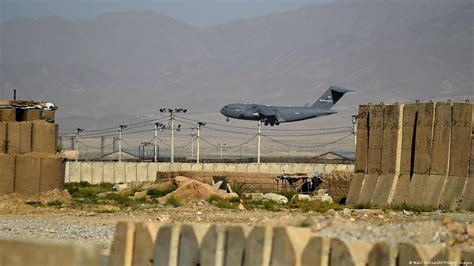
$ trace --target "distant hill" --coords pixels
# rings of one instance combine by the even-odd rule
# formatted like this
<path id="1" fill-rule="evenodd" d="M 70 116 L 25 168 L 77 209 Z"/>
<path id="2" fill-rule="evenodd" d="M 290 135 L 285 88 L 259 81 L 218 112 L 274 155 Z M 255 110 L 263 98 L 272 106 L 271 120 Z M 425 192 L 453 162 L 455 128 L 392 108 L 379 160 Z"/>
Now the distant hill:
<path id="1" fill-rule="evenodd" d="M 60 116 L 99 117 L 121 113 L 133 116 L 150 114 L 162 106 L 183 106 L 195 112 L 217 112 L 223 104 L 231 102 L 260 102 L 273 104 L 298 105 L 314 101 L 330 85 L 340 85 L 356 91 L 342 99 L 336 109 L 347 115 L 353 113 L 359 103 L 406 101 L 437 99 L 473 99 L 474 63 L 474 1 L 461 1 L 340 1 L 311 5 L 292 11 L 249 19 L 232 21 L 221 25 L 201 29 L 172 18 L 150 12 L 129 12 L 105 14 L 93 19 L 71 21 L 56 17 L 11 19 L 1 24 L 0 98 L 10 97 L 12 87 L 16 88 L 21 98 L 52 100 L 60 106 Z M 340 122 L 344 118 L 337 115 L 336 120 Z"/>

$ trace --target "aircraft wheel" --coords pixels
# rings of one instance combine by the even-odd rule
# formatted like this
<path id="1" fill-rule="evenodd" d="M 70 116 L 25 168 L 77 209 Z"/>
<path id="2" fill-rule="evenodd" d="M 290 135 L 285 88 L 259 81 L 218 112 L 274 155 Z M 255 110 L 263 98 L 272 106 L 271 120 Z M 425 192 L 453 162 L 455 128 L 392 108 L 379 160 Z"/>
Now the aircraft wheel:
<path id="1" fill-rule="evenodd" d="M 278 126 L 278 125 L 281 123 L 277 122 L 274 124 Z"/>
<path id="2" fill-rule="evenodd" d="M 264 125 L 267 126 L 268 126 L 268 122 L 265 122 Z"/>
<path id="3" fill-rule="evenodd" d="M 226 121 L 227 122 L 229 122 L 229 118 L 227 116 Z"/>

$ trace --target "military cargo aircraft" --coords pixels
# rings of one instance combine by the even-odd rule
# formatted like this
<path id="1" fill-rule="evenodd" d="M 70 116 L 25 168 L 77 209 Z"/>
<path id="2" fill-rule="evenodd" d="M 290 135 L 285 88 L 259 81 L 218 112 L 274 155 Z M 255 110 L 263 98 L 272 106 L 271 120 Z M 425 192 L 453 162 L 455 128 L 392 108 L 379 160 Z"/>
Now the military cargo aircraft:
<path id="1" fill-rule="evenodd" d="M 238 103 L 230 104 L 223 107 L 220 111 L 223 115 L 227 117 L 227 122 L 231 118 L 243 120 L 249 120 L 260 121 L 267 125 L 275 126 L 281 123 L 299 121 L 333 114 L 337 113 L 330 108 L 343 96 L 343 95 L 352 90 L 345 89 L 340 87 L 332 86 L 327 89 L 327 90 L 313 105 L 300 107 L 276 106 L 256 104 Z"/>

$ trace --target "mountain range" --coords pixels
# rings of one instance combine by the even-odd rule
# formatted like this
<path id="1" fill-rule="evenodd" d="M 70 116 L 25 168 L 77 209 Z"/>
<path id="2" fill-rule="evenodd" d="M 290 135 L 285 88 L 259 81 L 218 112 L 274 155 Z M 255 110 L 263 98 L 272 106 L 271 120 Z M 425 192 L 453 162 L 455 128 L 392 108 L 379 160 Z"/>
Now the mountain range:
<path id="1" fill-rule="evenodd" d="M 279 105 L 302 105 L 313 102 L 332 84 L 355 90 L 352 94 L 345 96 L 335 109 L 345 115 L 322 121 L 350 124 L 347 115 L 356 112 L 358 105 L 369 102 L 412 102 L 416 100 L 474 99 L 474 4 L 473 0 L 436 1 L 336 1 L 311 5 L 287 12 L 247 19 L 236 20 L 214 26 L 199 28 L 167 16 L 147 11 L 109 13 L 90 19 L 70 20 L 55 16 L 38 18 L 16 18 L 3 21 L 0 26 L 0 98 L 11 98 L 12 89 L 17 89 L 20 98 L 52 101 L 59 106 L 59 118 L 72 126 L 98 128 L 107 124 L 107 118 L 123 115 L 128 121 L 138 117 L 156 116 L 159 107 L 186 107 L 193 113 L 217 113 L 222 105 L 233 102 L 256 102 Z"/>

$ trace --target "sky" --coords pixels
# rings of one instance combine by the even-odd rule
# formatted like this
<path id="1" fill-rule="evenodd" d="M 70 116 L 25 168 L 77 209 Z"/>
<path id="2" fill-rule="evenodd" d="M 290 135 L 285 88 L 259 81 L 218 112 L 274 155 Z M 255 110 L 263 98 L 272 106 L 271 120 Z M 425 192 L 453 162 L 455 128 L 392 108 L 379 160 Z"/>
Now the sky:
<path id="1" fill-rule="evenodd" d="M 299 8 L 308 4 L 326 2 L 332 0 L 0 0 L 1 16 L 1 20 L 6 20 L 16 17 L 42 17 L 56 15 L 67 19 L 90 18 L 109 12 L 134 11 L 152 11 L 179 19 L 195 26 L 203 27 L 221 24 L 231 20 L 260 16 Z"/>

